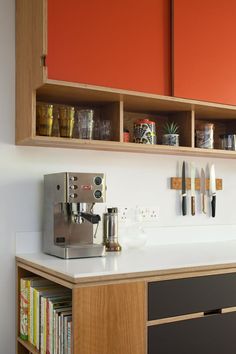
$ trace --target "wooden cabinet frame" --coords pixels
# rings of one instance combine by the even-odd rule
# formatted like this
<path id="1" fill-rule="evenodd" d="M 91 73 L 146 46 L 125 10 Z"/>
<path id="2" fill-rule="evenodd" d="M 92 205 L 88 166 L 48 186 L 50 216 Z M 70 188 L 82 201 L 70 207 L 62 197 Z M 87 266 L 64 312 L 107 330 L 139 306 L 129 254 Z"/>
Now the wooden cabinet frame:
<path id="1" fill-rule="evenodd" d="M 52 80 L 48 80 L 45 59 L 47 52 L 47 0 L 16 0 L 16 144 L 21 145 L 44 146 L 98 150 L 136 152 L 145 153 L 215 157 L 236 158 L 236 152 L 217 149 L 203 149 L 195 148 L 194 136 L 196 123 L 203 121 L 209 121 L 220 127 L 219 132 L 224 133 L 236 128 L 236 106 L 224 105 L 145 93 L 136 92 L 83 84 Z M 114 127 L 113 141 L 72 139 L 57 137 L 36 136 L 36 100 L 55 103 L 88 105 L 102 108 L 105 112 L 105 117 L 109 116 Z M 143 116 L 154 117 L 159 126 L 157 132 L 159 144 L 163 122 L 175 120 L 180 124 L 180 146 L 176 147 L 161 145 L 147 145 L 123 142 L 123 127 L 132 126 L 133 120 Z"/>

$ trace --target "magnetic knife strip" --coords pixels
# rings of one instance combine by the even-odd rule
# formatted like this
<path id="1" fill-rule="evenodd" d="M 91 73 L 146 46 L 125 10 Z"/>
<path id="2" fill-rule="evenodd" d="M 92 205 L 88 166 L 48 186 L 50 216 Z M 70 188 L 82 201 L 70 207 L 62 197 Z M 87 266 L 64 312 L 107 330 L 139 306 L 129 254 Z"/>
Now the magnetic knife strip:
<path id="1" fill-rule="evenodd" d="M 175 177 L 171 177 L 171 189 L 180 190 L 182 189 L 182 178 Z M 222 190 L 223 188 L 223 180 L 221 179 L 216 179 L 216 190 Z M 200 178 L 195 178 L 195 190 L 200 190 Z M 191 189 L 191 178 L 186 178 L 186 189 L 189 190 Z M 209 190 L 210 180 L 209 178 L 206 178 L 206 190 Z"/>

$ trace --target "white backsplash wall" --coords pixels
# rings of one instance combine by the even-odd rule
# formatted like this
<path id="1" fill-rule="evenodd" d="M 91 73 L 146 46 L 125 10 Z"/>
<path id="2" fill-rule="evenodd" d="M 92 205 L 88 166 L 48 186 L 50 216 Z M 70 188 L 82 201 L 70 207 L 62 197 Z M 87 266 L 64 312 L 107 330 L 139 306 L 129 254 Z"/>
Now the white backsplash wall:
<path id="1" fill-rule="evenodd" d="M 1 302 L 0 333 L 0 354 L 15 354 L 14 338 L 15 318 L 15 267 L 14 260 L 15 252 L 33 251 L 40 248 L 40 235 L 42 228 L 43 175 L 47 173 L 66 171 L 97 172 L 105 172 L 107 177 L 107 205 L 114 206 L 119 205 L 133 208 L 137 205 L 142 206 L 158 206 L 160 211 L 158 221 L 147 228 L 146 233 L 149 242 L 163 243 L 188 242 L 199 242 L 207 239 L 213 242 L 220 240 L 236 239 L 235 224 L 236 207 L 235 209 L 236 191 L 235 185 L 236 177 L 236 160 L 211 159 L 195 158 L 185 158 L 188 162 L 193 160 L 199 170 L 211 162 L 215 163 L 217 177 L 223 178 L 224 190 L 217 193 L 217 211 L 215 219 L 198 214 L 194 217 L 189 215 L 184 217 L 180 216 L 180 197 L 178 192 L 169 189 L 169 178 L 176 175 L 178 168 L 178 162 L 182 162 L 183 157 L 164 156 L 140 154 L 117 153 L 29 147 L 14 146 L 15 108 L 15 76 L 14 72 L 15 56 L 14 21 L 15 17 L 14 0 L 0 0 L 0 42 L 1 46 L 0 65 L 0 182 L 0 295 Z"/>

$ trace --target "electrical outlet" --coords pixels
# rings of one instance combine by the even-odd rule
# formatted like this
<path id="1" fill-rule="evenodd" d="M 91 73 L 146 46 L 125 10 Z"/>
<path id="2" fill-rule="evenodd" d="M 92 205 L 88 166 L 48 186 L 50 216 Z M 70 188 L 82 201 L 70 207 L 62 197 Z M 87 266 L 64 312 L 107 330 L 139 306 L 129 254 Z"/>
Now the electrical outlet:
<path id="1" fill-rule="evenodd" d="M 158 219 L 159 212 L 159 208 L 157 207 L 150 207 L 148 211 L 148 213 L 146 221 L 152 222 L 156 222 Z"/>
<path id="2" fill-rule="evenodd" d="M 118 207 L 118 222 L 122 223 L 126 223 L 128 219 L 128 207 Z"/>
<path id="3" fill-rule="evenodd" d="M 136 221 L 143 222 L 155 222 L 158 220 L 159 208 L 157 207 L 143 207 L 137 206 L 136 209 Z"/>
<path id="4" fill-rule="evenodd" d="M 147 207 L 143 207 L 137 206 L 136 209 L 136 221 L 143 222 L 145 222 L 147 218 L 148 214 L 148 209 Z"/>

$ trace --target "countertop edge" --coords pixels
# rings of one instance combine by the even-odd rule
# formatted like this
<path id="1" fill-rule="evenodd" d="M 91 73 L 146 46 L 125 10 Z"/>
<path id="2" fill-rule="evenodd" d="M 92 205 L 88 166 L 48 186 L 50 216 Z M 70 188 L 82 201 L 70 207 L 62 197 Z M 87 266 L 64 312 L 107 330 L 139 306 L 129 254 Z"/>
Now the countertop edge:
<path id="1" fill-rule="evenodd" d="M 18 262 L 25 265 L 47 274 L 53 276 L 71 283 L 74 285 L 78 284 L 93 283 L 108 283 L 122 281 L 137 281 L 137 279 L 142 280 L 152 280 L 147 278 L 153 278 L 153 280 L 164 280 L 179 278 L 199 276 L 220 274 L 227 273 L 231 273 L 236 272 L 236 263 L 227 263 L 215 264 L 196 266 L 190 266 L 177 268 L 163 269 L 147 271 L 125 273 L 111 274 L 104 274 L 93 276 L 92 275 L 80 277 L 74 277 L 64 273 L 62 273 L 51 268 L 43 266 L 18 256 L 16 256 L 16 262 Z"/>

